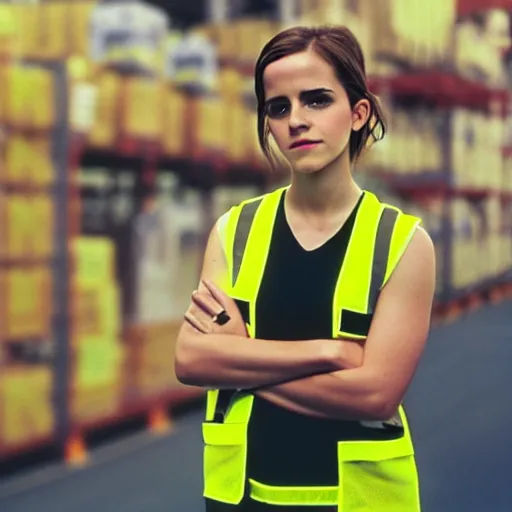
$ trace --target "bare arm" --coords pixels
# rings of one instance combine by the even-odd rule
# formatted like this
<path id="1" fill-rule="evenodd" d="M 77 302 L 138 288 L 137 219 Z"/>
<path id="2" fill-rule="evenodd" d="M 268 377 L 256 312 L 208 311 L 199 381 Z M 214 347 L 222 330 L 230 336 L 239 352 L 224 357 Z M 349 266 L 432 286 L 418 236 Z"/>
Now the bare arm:
<path id="1" fill-rule="evenodd" d="M 205 334 L 193 332 L 191 327 L 184 326 L 179 336 L 176 354 L 176 372 L 180 381 L 185 384 L 204 387 L 245 389 L 271 385 L 298 378 L 332 371 L 340 368 L 337 356 L 338 348 L 333 344 L 337 341 L 330 340 L 298 341 L 294 342 L 267 340 L 256 340 L 242 336 L 219 334 Z"/>
<path id="2" fill-rule="evenodd" d="M 363 365 L 358 368 L 335 372 L 325 375 L 319 375 L 279 385 L 269 389 L 257 391 L 256 394 L 280 406 L 299 413 L 320 417 L 354 420 L 382 420 L 390 418 L 396 411 L 403 398 L 412 378 L 427 339 L 435 284 L 435 265 L 433 244 L 425 231 L 419 229 L 415 234 L 401 261 L 381 293 L 365 348 Z"/>
<path id="3" fill-rule="evenodd" d="M 284 341 L 272 340 L 257 340 L 249 338 L 245 335 L 245 328 L 234 329 L 238 334 L 217 333 L 205 334 L 184 321 L 178 336 L 175 357 L 175 369 L 178 379 L 185 384 L 205 387 L 245 389 L 271 385 L 307 376 L 334 371 L 346 367 L 352 367 L 360 364 L 359 351 L 351 347 L 352 343 L 339 340 Z M 225 288 L 227 281 L 227 264 L 217 230 L 215 227 L 210 236 L 205 254 L 201 279 L 219 283 Z M 235 303 L 223 293 L 223 305 L 235 324 L 243 323 Z"/>

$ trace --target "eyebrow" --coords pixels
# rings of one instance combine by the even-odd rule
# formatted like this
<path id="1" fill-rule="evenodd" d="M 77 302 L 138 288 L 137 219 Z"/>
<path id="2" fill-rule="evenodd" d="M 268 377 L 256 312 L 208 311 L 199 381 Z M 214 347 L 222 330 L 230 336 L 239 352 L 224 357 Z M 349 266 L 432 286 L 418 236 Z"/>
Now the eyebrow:
<path id="1" fill-rule="evenodd" d="M 301 99 L 308 96 L 315 94 L 328 93 L 334 93 L 334 91 L 330 89 L 326 88 L 315 88 L 317 89 L 303 90 L 300 92 L 299 96 Z M 288 98 L 282 94 L 281 96 L 277 96 L 269 98 L 266 102 L 272 102 L 277 100 L 286 99 Z"/>

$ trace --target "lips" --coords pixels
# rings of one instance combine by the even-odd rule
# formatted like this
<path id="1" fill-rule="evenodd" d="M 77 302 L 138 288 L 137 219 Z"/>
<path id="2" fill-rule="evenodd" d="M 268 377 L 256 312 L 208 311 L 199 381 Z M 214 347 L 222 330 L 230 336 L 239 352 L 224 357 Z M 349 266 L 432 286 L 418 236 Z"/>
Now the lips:
<path id="1" fill-rule="evenodd" d="M 290 149 L 300 148 L 303 147 L 303 148 L 312 147 L 320 143 L 322 141 L 318 140 L 301 139 L 292 143 L 290 146 Z"/>

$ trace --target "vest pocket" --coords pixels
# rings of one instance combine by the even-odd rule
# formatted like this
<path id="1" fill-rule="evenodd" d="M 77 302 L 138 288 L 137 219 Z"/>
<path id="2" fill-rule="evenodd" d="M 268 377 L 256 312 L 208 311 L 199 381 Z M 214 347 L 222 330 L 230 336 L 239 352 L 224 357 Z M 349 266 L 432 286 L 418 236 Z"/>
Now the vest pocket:
<path id="1" fill-rule="evenodd" d="M 242 499 L 245 491 L 247 444 L 247 423 L 222 423 L 204 422 L 202 426 L 203 440 L 205 445 L 203 461 L 204 471 L 204 497 L 227 503 L 238 504 Z"/>
<path id="2" fill-rule="evenodd" d="M 413 446 L 409 436 L 404 436 L 398 439 L 379 441 L 344 441 L 338 443 L 339 485 L 339 501 L 338 512 L 378 512 L 382 511 L 405 512 L 420 512 L 418 481 Z"/>
<path id="3" fill-rule="evenodd" d="M 362 313 L 347 309 L 341 309 L 341 315 L 339 328 L 338 330 L 340 334 L 350 334 L 356 337 L 361 338 L 361 337 L 366 338 L 369 332 L 371 324 L 374 315 L 370 313 Z"/>

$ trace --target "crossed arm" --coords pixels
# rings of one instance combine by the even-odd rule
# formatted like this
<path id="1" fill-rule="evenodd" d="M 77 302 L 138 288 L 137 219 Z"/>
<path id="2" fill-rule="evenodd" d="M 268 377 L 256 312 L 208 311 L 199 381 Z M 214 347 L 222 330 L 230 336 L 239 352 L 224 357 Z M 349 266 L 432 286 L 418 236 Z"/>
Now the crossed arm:
<path id="1" fill-rule="evenodd" d="M 208 387 L 248 389 L 256 388 L 255 394 L 283 407 L 299 413 L 326 418 L 369 420 L 383 420 L 392 416 L 401 402 L 418 364 L 428 335 L 435 280 L 434 250 L 431 240 L 423 230 L 418 229 L 400 262 L 381 293 L 364 349 L 353 341 L 343 340 L 317 340 L 290 342 L 248 339 L 242 330 L 243 322 L 233 301 L 219 290 L 209 285 L 209 292 L 217 300 L 210 307 L 225 308 L 233 320 L 221 327 L 211 323 L 200 331 L 188 321 L 184 322 L 178 337 L 176 352 L 176 372 L 179 379 L 186 384 Z M 219 283 L 227 270 L 218 235 L 214 229 L 208 243 L 202 277 Z M 193 307 L 188 313 L 199 312 Z"/>

